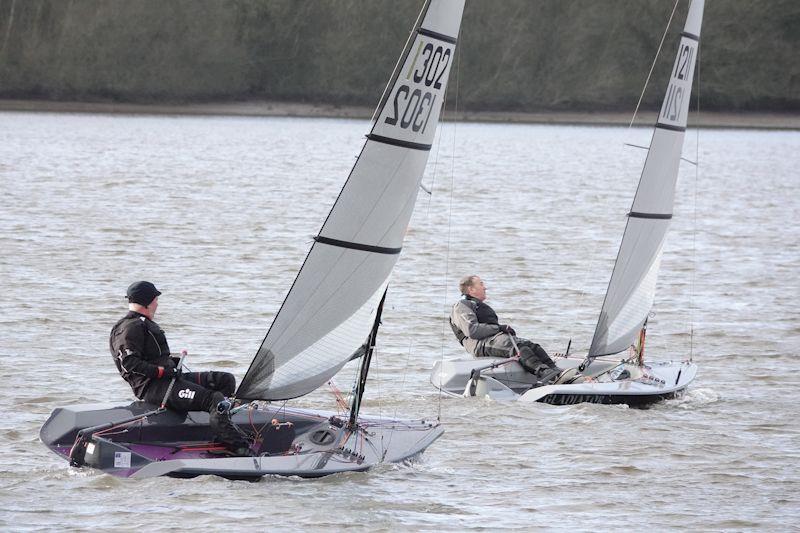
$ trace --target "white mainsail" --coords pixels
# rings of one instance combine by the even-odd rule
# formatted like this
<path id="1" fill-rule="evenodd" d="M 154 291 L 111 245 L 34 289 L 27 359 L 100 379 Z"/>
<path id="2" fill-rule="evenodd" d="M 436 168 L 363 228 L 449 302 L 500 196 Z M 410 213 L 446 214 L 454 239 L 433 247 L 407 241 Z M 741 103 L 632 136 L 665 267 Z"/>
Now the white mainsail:
<path id="1" fill-rule="evenodd" d="M 427 0 L 378 107 L 370 133 L 360 155 L 238 390 L 236 396 L 242 399 L 280 400 L 298 397 L 313 391 L 338 372 L 367 338 L 392 270 L 398 259 L 441 112 L 460 27 L 464 0 Z"/>
<path id="2" fill-rule="evenodd" d="M 704 0 L 692 0 L 667 89 L 653 134 L 648 154 L 633 203 L 609 285 L 589 352 L 589 357 L 618 353 L 626 349 L 634 342 L 652 307 L 663 245 L 672 215 L 676 182 L 686 126 L 704 5 Z"/>

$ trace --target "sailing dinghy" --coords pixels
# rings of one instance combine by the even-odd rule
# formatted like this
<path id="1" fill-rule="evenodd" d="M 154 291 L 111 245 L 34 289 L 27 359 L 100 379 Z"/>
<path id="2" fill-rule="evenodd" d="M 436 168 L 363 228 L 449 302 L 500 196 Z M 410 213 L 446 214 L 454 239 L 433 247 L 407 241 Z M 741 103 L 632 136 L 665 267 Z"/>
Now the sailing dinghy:
<path id="1" fill-rule="evenodd" d="M 569 348 L 565 357 L 555 359 L 563 372 L 554 384 L 542 386 L 513 359 L 452 360 L 436 362 L 430 378 L 432 384 L 449 395 L 477 396 L 561 405 L 586 402 L 606 404 L 624 404 L 640 407 L 682 395 L 696 375 L 697 367 L 691 361 L 645 362 L 644 343 L 648 316 L 654 301 L 656 281 L 663 247 L 672 214 L 677 177 L 683 144 L 704 5 L 704 0 L 692 0 L 664 99 L 655 126 L 647 156 L 590 348 L 586 357 L 569 357 Z"/>
<path id="2" fill-rule="evenodd" d="M 233 479 L 254 479 L 266 475 L 317 477 L 340 472 L 365 470 L 381 462 L 402 462 L 420 454 L 444 432 L 437 423 L 358 416 L 390 275 L 397 262 L 441 113 L 460 28 L 464 0 L 426 0 L 375 112 L 370 133 L 350 174 L 237 391 L 235 399 L 245 403 L 234 411 L 232 420 L 251 437 L 253 457 L 230 457 L 212 443 L 208 412 L 191 412 L 185 415 L 136 401 L 129 405 L 75 405 L 55 409 L 40 431 L 40 439 L 53 451 L 78 467 L 84 464 L 116 476 L 138 478 L 161 476 L 190 477 L 211 474 Z M 360 368 L 347 417 L 333 412 L 291 408 L 274 402 L 301 397 L 324 385 L 360 350 Z"/>

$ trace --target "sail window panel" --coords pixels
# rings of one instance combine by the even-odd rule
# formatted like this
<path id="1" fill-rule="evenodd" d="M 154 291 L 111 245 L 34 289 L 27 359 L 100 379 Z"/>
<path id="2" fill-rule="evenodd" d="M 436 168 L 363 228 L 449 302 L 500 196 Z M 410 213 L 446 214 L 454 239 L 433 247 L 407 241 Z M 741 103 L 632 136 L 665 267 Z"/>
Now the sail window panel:
<path id="1" fill-rule="evenodd" d="M 399 147 L 368 140 L 366 146 L 320 234 L 329 238 L 369 245 L 387 247 L 401 247 L 417 196 L 420 181 L 427 162 L 428 152 Z"/>
<path id="2" fill-rule="evenodd" d="M 634 343 L 645 320 L 652 306 L 654 301 L 658 271 L 660 267 L 661 255 L 659 254 L 639 284 L 629 296 L 625 304 L 617 313 L 617 317 L 608 327 L 606 346 L 601 349 L 604 354 L 612 354 L 621 352 L 627 349 Z"/>
<path id="3" fill-rule="evenodd" d="M 385 282 L 372 294 L 368 300 L 349 317 L 324 336 L 291 358 L 275 370 L 266 389 L 259 396 L 265 399 L 285 399 L 298 397 L 314 390 L 326 382 L 339 371 L 366 339 L 364 331 L 373 324 L 379 303 L 387 284 Z"/>
<path id="4" fill-rule="evenodd" d="M 661 129 L 655 129 L 650 148 L 633 205 L 631 210 L 635 212 L 653 214 L 669 214 L 673 212 L 675 190 L 679 165 L 684 138 L 684 133 Z"/>
<path id="5" fill-rule="evenodd" d="M 290 357 L 299 353 L 335 328 L 342 319 L 351 315 L 367 301 L 372 295 L 388 278 L 397 259 L 397 255 L 379 254 L 316 243 L 271 329 L 263 346 L 271 350 L 278 356 Z M 370 323 L 360 336 L 365 337 L 371 328 Z"/>
<path id="6" fill-rule="evenodd" d="M 662 248 L 669 225 L 669 219 L 647 219 L 629 218 L 618 256 L 601 313 L 601 319 L 597 326 L 590 350 L 592 356 L 616 353 L 627 348 L 633 340 L 653 305 L 656 283 Z"/>
<path id="7" fill-rule="evenodd" d="M 328 380 L 349 358 L 355 349 L 363 343 L 372 325 L 371 319 L 362 310 L 384 286 L 398 257 L 398 254 L 384 254 L 350 249 L 316 242 L 248 372 L 239 392 L 241 398 L 280 399 L 270 390 L 269 395 L 263 392 L 269 390 L 275 374 L 280 372 L 283 366 L 346 322 L 346 329 L 359 328 L 348 344 L 320 353 L 312 351 L 297 364 L 308 366 L 308 370 L 295 376 L 298 381 L 306 382 L 306 386 L 296 388 L 297 396 L 310 392 Z M 315 383 L 308 383 L 308 377 L 320 374 Z M 255 390 L 263 391 L 256 395 Z M 332 341 L 331 346 L 338 344 Z"/>

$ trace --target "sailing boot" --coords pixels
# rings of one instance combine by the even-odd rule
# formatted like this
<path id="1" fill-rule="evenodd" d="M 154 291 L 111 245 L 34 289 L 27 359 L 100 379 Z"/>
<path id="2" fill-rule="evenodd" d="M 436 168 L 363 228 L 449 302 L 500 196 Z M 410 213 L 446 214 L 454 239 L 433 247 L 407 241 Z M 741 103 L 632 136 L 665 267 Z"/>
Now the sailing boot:
<path id="1" fill-rule="evenodd" d="M 209 410 L 210 416 L 210 427 L 215 437 L 215 441 L 222 443 L 234 454 L 238 456 L 252 456 L 253 454 L 245 435 L 231 420 L 230 415 L 231 403 L 219 392 L 215 392 L 212 398 L 211 406 Z"/>
<path id="2" fill-rule="evenodd" d="M 562 370 L 554 364 L 550 366 L 543 365 L 537 370 L 536 375 L 539 381 L 542 385 L 546 385 L 554 383 L 562 373 Z"/>
<path id="3" fill-rule="evenodd" d="M 519 343 L 520 349 L 520 364 L 529 372 L 536 376 L 538 381 L 537 386 L 551 384 L 560 376 L 561 370 L 549 356 L 545 350 L 538 344 L 527 340 Z"/>

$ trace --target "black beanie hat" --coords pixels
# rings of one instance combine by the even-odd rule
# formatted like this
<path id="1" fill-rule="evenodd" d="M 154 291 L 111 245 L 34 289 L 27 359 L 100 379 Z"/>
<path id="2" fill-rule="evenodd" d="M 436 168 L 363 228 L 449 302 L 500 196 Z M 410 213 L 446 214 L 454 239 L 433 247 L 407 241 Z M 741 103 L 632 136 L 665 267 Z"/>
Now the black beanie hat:
<path id="1" fill-rule="evenodd" d="M 161 292 L 157 289 L 153 283 L 146 281 L 137 281 L 130 285 L 127 290 L 127 297 L 129 302 L 139 304 L 147 307 Z"/>

